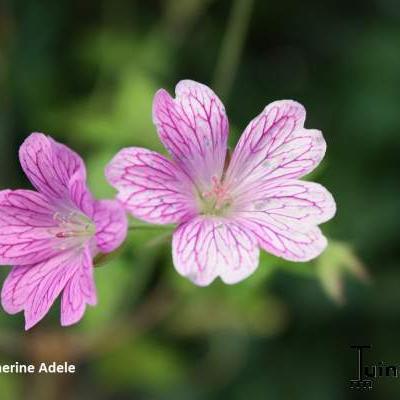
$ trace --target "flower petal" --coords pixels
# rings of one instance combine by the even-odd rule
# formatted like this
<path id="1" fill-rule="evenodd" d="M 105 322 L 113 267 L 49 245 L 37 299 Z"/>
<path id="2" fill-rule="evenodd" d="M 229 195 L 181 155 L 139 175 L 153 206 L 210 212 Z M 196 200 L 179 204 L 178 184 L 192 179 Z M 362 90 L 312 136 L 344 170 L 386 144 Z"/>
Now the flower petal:
<path id="1" fill-rule="evenodd" d="M 312 182 L 296 180 L 280 180 L 271 182 L 267 185 L 260 185 L 257 191 L 242 196 L 237 199 L 236 213 L 241 216 L 247 216 L 268 214 L 270 218 L 274 219 L 280 223 L 316 225 L 327 221 L 333 217 L 336 211 L 336 204 L 331 194 L 322 185 Z"/>
<path id="2" fill-rule="evenodd" d="M 305 119 L 305 110 L 303 106 L 295 101 L 284 100 L 274 102 L 267 106 L 262 113 L 250 122 L 240 139 L 235 149 L 226 174 L 226 181 L 231 185 L 233 194 L 245 192 L 251 190 L 253 185 L 257 185 L 261 181 L 270 181 L 278 178 L 282 179 L 297 178 L 301 177 L 312 171 L 319 163 L 325 154 L 326 144 L 320 131 L 307 129 L 303 127 Z"/>
<path id="3" fill-rule="evenodd" d="M 68 191 L 68 185 L 72 176 L 79 174 L 82 180 L 85 180 L 86 176 L 85 166 L 81 158 L 74 152 L 66 146 L 55 141 L 51 138 L 41 133 L 32 133 L 24 142 L 20 148 L 19 155 L 22 168 L 29 179 L 38 191 L 47 196 L 54 199 L 63 199 Z"/>
<path id="4" fill-rule="evenodd" d="M 6 190 L 0 192 L 0 264 L 15 264 L 22 265 L 35 263 L 48 258 L 59 252 L 60 239 L 55 236 L 53 231 L 56 226 L 54 218 L 56 211 L 54 205 L 50 203 L 46 197 L 39 193 L 27 190 Z"/>
<path id="5" fill-rule="evenodd" d="M 87 252 L 84 259 L 84 262 L 79 269 L 76 269 L 74 274 L 67 283 L 62 294 L 61 307 L 61 326 L 68 326 L 76 323 L 83 317 L 87 304 L 94 306 L 97 302 L 96 289 L 94 281 L 92 260 L 88 252 Z"/>
<path id="6" fill-rule="evenodd" d="M 164 224 L 181 222 L 189 215 L 193 214 L 195 209 L 193 189 L 193 185 L 187 176 L 173 163 L 160 154 L 141 148 L 126 148 L 119 152 L 110 163 L 106 170 L 106 176 L 111 185 L 119 190 L 118 198 L 123 204 L 126 209 L 136 217 L 148 222 Z"/>
<path id="7" fill-rule="evenodd" d="M 108 253 L 113 251 L 120 246 L 125 239 L 127 234 L 128 224 L 127 218 L 124 210 L 119 202 L 112 200 L 102 200 L 95 203 L 94 214 L 93 218 L 96 225 L 96 235 L 97 247 L 101 252 Z"/>
<path id="8" fill-rule="evenodd" d="M 161 140 L 170 153 L 178 163 L 192 178 L 195 184 L 207 186 L 211 181 L 211 176 L 221 177 L 223 171 L 227 148 L 228 122 L 223 104 L 213 91 L 205 85 L 189 80 L 179 81 L 176 87 L 176 98 L 174 99 L 163 89 L 159 90 L 155 96 L 153 106 L 153 120 L 157 127 Z"/>
<path id="9" fill-rule="evenodd" d="M 264 213 L 247 213 L 240 222 L 257 237 L 260 246 L 268 252 L 282 258 L 292 261 L 308 261 L 320 255 L 327 245 L 327 240 L 323 235 L 318 227 L 307 224 L 295 223 L 288 217 L 286 221 L 272 214 Z"/>
<path id="10" fill-rule="evenodd" d="M 335 201 L 330 193 L 322 186 L 316 183 L 293 180 L 277 180 L 265 185 L 260 185 L 257 191 L 242 196 L 237 199 L 238 203 L 235 212 L 236 218 L 241 218 L 243 224 L 257 236 L 261 247 L 271 253 L 292 261 L 306 261 L 316 257 L 324 250 L 327 244 L 326 239 L 315 225 L 325 222 L 333 217 L 336 211 Z"/>
<path id="11" fill-rule="evenodd" d="M 72 209 L 77 208 L 82 212 L 89 218 L 93 218 L 95 203 L 95 201 L 91 193 L 88 188 L 85 180 L 81 178 L 80 174 L 75 174 L 71 179 L 68 185 L 68 197 L 64 201 L 65 205 L 69 205 Z"/>
<path id="12" fill-rule="evenodd" d="M 179 273 L 193 281 L 196 285 L 203 286 L 209 285 L 218 275 L 226 284 L 234 284 L 244 279 L 253 273 L 258 266 L 259 250 L 255 236 L 248 230 L 235 221 L 218 218 L 198 217 L 179 226 L 173 236 L 173 259 L 175 267 Z"/>
<path id="13" fill-rule="evenodd" d="M 45 261 L 37 264 L 13 267 L 4 284 L 1 295 L 2 305 L 6 312 L 13 314 L 25 310 L 25 327 L 27 331 L 45 316 L 56 299 L 71 278 L 87 261 L 90 256 L 88 247 L 84 249 L 67 251 Z"/>

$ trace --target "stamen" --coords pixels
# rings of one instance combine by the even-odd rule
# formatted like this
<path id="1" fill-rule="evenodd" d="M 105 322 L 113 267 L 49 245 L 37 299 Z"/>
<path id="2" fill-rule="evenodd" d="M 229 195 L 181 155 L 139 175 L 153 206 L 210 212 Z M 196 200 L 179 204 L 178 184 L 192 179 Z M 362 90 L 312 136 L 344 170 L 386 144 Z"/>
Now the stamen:
<path id="1" fill-rule="evenodd" d="M 216 176 L 211 177 L 212 185 L 210 191 L 205 191 L 201 193 L 202 203 L 202 209 L 203 213 L 208 214 L 219 214 L 230 205 L 231 201 L 231 197 L 228 193 L 227 189 Z"/>
<path id="2" fill-rule="evenodd" d="M 88 217 L 81 213 L 74 211 L 64 213 L 60 212 L 56 212 L 53 217 L 58 226 L 51 229 L 51 233 L 57 238 L 62 239 L 77 239 L 70 243 L 72 244 L 78 244 L 85 242 L 89 238 L 94 235 L 95 231 L 95 227 L 92 221 Z"/>

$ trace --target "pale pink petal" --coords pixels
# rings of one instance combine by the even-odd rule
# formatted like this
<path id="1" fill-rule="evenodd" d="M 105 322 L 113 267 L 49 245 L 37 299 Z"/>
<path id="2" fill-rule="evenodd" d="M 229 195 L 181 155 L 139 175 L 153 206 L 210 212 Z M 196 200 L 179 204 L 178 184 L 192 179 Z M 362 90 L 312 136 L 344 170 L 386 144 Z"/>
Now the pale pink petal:
<path id="1" fill-rule="evenodd" d="M 279 179 L 299 178 L 313 170 L 323 158 L 326 148 L 326 144 L 320 131 L 304 128 L 305 114 L 305 107 L 294 101 L 284 100 L 274 102 L 267 106 L 264 111 L 247 126 L 236 147 L 226 174 L 226 182 L 230 186 L 233 195 L 253 190 L 253 186 L 263 182 Z"/>
<path id="2" fill-rule="evenodd" d="M 2 305 L 6 312 L 13 314 L 25 310 L 25 328 L 28 330 L 43 318 L 47 313 L 55 300 L 78 269 L 85 265 L 89 256 L 89 249 L 83 248 L 64 252 L 38 264 L 14 267 L 4 283 L 1 295 Z"/>
<path id="3" fill-rule="evenodd" d="M 173 157 L 188 174 L 196 184 L 202 187 L 208 185 L 211 180 L 212 176 L 221 177 L 223 171 L 227 148 L 228 122 L 223 104 L 212 90 L 203 84 L 188 80 L 178 82 L 176 89 L 176 98 L 174 99 L 163 89 L 159 90 L 155 96 L 153 106 L 153 119 L 162 142 Z"/>
<path id="4" fill-rule="evenodd" d="M 257 237 L 261 247 L 271 253 L 292 261 L 307 261 L 319 255 L 326 248 L 326 239 L 315 225 L 325 222 L 334 216 L 336 209 L 335 201 L 330 193 L 322 186 L 316 183 L 293 180 L 277 180 L 265 185 L 260 185 L 258 190 L 236 198 L 235 218 L 240 218 L 245 227 L 252 230 Z"/>
<path id="5" fill-rule="evenodd" d="M 127 234 L 128 224 L 127 218 L 125 212 L 120 203 L 113 200 L 102 200 L 95 202 L 93 219 L 96 226 L 96 236 L 97 248 L 104 253 L 112 252 L 122 244 L 125 239 Z"/>
<path id="6" fill-rule="evenodd" d="M 179 222 L 194 214 L 196 208 L 195 201 L 194 187 L 187 175 L 173 163 L 160 154 L 141 148 L 127 148 L 122 150 L 115 156 L 106 169 L 106 175 L 109 183 L 119 191 L 118 198 L 127 210 L 136 217 L 149 222 L 162 224 Z"/>
<path id="7" fill-rule="evenodd" d="M 63 199 L 67 195 L 69 182 L 72 176 L 79 174 L 82 180 L 85 180 L 86 175 L 84 163 L 80 157 L 66 146 L 55 141 L 51 138 L 41 133 L 32 133 L 24 142 L 21 146 L 19 154 L 21 165 L 28 178 L 38 191 L 47 196 L 54 199 Z"/>
<path id="8" fill-rule="evenodd" d="M 278 218 L 276 215 L 267 213 L 246 213 L 240 222 L 246 229 L 251 231 L 258 240 L 260 246 L 268 252 L 282 258 L 292 261 L 308 261 L 320 255 L 327 245 L 327 241 L 318 227 L 307 224 L 297 223 L 290 218 Z"/>
<path id="9" fill-rule="evenodd" d="M 180 274 L 188 278 L 197 285 L 202 286 L 209 285 L 218 275 L 226 284 L 234 284 L 244 279 L 253 273 L 258 266 L 259 250 L 256 238 L 251 232 L 235 221 L 218 218 L 198 217 L 179 226 L 173 236 L 173 259 L 175 267 Z"/>
<path id="10" fill-rule="evenodd" d="M 27 190 L 6 190 L 0 192 L 0 264 L 15 264 L 19 265 L 30 264 L 38 262 L 48 258 L 58 253 L 61 239 L 57 238 L 55 232 L 57 225 L 55 220 L 55 216 L 57 211 L 54 206 L 46 197 L 39 193 Z"/>
<path id="11" fill-rule="evenodd" d="M 94 281 L 92 260 L 89 253 L 87 253 L 80 268 L 75 270 L 75 272 L 66 285 L 62 294 L 61 307 L 61 326 L 68 326 L 76 323 L 83 317 L 87 304 L 94 306 L 97 302 L 96 290 Z"/>
<path id="12" fill-rule="evenodd" d="M 260 185 L 256 191 L 239 196 L 235 202 L 235 215 L 246 216 L 259 216 L 264 214 L 268 214 L 270 218 L 282 223 L 292 224 L 317 225 L 327 221 L 333 217 L 336 211 L 336 205 L 332 196 L 322 185 L 312 182 L 296 180 L 280 180 L 273 181 L 266 185 Z"/>

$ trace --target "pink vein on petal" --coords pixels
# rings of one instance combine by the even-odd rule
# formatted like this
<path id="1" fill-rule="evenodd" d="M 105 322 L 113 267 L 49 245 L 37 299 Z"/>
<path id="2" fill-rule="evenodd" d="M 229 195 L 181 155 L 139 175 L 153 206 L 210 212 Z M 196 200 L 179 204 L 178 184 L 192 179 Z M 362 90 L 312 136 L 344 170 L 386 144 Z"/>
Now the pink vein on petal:
<path id="1" fill-rule="evenodd" d="M 300 178 L 313 170 L 319 163 L 325 154 L 326 144 L 320 131 L 304 128 L 305 114 L 304 107 L 295 101 L 284 100 L 272 103 L 247 126 L 234 151 L 227 173 L 226 179 L 235 194 L 249 191 L 261 183 L 268 181 L 279 179 Z"/>
<path id="2" fill-rule="evenodd" d="M 172 162 L 160 154 L 141 148 L 127 148 L 122 150 L 116 155 L 107 168 L 106 173 L 109 182 L 119 190 L 118 198 L 129 212 L 139 219 L 154 223 L 174 223 L 182 221 L 194 213 L 195 207 L 194 194 L 194 187 L 188 176 Z"/>
<path id="3" fill-rule="evenodd" d="M 213 219 L 198 217 L 179 226 L 173 237 L 173 253 L 174 265 L 180 274 L 187 277 L 199 286 L 208 286 L 218 275 L 226 283 L 231 284 L 239 282 L 254 272 L 258 265 L 259 249 L 254 235 L 235 220 L 226 220 L 218 218 Z"/>
<path id="4" fill-rule="evenodd" d="M 214 174 L 219 178 L 222 174 L 227 150 L 228 122 L 223 104 L 212 90 L 206 86 L 190 80 L 178 82 L 176 89 L 176 98 L 174 99 L 163 89 L 159 90 L 155 96 L 153 106 L 153 119 L 158 131 L 161 141 L 180 166 L 192 179 L 195 184 L 200 185 L 208 184 L 210 179 Z"/>

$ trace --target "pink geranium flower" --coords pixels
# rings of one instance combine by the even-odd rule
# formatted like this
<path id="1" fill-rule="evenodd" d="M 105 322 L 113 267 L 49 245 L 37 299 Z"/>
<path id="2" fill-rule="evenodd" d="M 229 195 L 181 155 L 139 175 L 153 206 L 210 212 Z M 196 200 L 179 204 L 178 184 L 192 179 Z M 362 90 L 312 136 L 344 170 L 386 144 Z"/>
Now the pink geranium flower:
<path id="1" fill-rule="evenodd" d="M 232 284 L 242 280 L 254 272 L 258 265 L 260 247 L 277 256 L 294 261 L 307 261 L 317 256 L 326 248 L 327 242 L 317 225 L 332 218 L 335 212 L 335 203 L 330 193 L 319 184 L 297 180 L 317 167 L 324 155 L 326 144 L 320 131 L 304 128 L 305 110 L 298 102 L 287 100 L 273 102 L 247 126 L 230 159 L 227 155 L 228 122 L 223 105 L 211 89 L 199 83 L 186 80 L 177 84 L 175 100 L 163 89 L 156 93 L 153 105 L 153 118 L 161 140 L 172 157 L 172 160 L 154 152 L 140 148 L 126 148 L 116 155 L 106 170 L 109 182 L 119 190 L 118 197 L 128 211 L 138 218 L 148 222 L 160 224 L 177 223 L 172 242 L 174 266 L 179 273 L 201 286 L 209 285 L 218 275 L 225 283 Z"/>
<path id="2" fill-rule="evenodd" d="M 100 252 L 107 253 L 117 248 L 125 238 L 127 230 L 127 222 L 125 213 L 118 202 L 109 200 L 96 201 L 92 197 L 86 185 L 86 173 L 84 164 L 81 158 L 67 147 L 40 133 L 32 133 L 20 147 L 20 162 L 25 173 L 37 190 L 5 190 L 0 192 L 0 264 L 9 264 L 14 265 L 4 284 L 1 295 L 2 304 L 7 313 L 14 314 L 24 310 L 27 330 L 44 317 L 57 297 L 62 293 L 61 304 L 61 324 L 65 326 L 73 324 L 82 318 L 87 304 L 96 305 L 96 293 L 93 275 L 93 257 Z"/>

